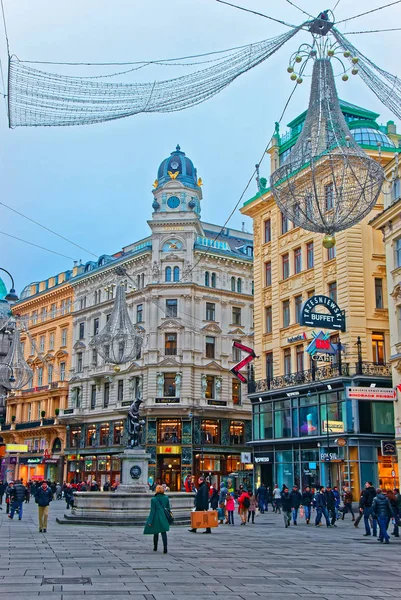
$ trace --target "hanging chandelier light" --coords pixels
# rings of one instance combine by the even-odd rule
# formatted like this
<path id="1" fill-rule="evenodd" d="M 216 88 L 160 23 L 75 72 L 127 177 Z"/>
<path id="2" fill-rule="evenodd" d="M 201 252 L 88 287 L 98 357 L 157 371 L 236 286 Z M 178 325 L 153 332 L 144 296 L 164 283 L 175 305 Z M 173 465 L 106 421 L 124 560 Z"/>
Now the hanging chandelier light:
<path id="1" fill-rule="evenodd" d="M 16 390 L 20 390 L 32 380 L 33 372 L 25 360 L 20 337 L 20 331 L 16 328 L 13 333 L 11 345 L 8 353 L 0 365 L 0 385 L 3 385 L 7 389 Z"/>
<path id="2" fill-rule="evenodd" d="M 110 363 L 115 365 L 114 369 L 116 373 L 120 371 L 119 365 L 135 359 L 139 356 L 142 347 L 143 337 L 139 331 L 134 327 L 129 317 L 126 299 L 125 284 L 121 282 L 116 288 L 116 296 L 110 317 L 105 326 L 91 341 L 91 346 L 95 348 L 98 354 L 103 358 L 106 363 Z"/>
<path id="3" fill-rule="evenodd" d="M 271 176 L 271 186 L 274 198 L 284 215 L 296 225 L 307 230 L 324 234 L 323 244 L 327 249 L 335 245 L 335 233 L 353 226 L 360 221 L 371 211 L 379 196 L 384 178 L 384 172 L 380 164 L 365 153 L 354 140 L 342 114 L 339 104 L 331 61 L 336 51 L 323 42 L 312 47 L 308 58 L 314 60 L 309 104 L 303 128 L 296 143 L 287 157 Z M 294 74 L 294 67 L 290 66 L 288 70 L 292 78 L 301 83 L 303 77 Z M 295 63 L 302 62 L 302 52 L 295 56 Z M 349 78 L 345 71 L 342 77 L 344 82 Z M 352 74 L 358 71 L 355 60 Z"/>

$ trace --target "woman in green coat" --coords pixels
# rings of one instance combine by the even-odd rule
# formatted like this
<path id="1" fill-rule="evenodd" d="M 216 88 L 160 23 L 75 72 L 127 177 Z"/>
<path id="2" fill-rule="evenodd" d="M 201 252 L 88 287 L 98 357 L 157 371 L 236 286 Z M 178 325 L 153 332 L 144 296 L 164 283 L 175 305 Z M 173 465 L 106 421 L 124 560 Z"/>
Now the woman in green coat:
<path id="1" fill-rule="evenodd" d="M 165 509 L 171 510 L 169 499 L 164 493 L 164 487 L 157 484 L 155 496 L 151 500 L 151 509 L 144 530 L 144 534 L 148 535 L 153 534 L 154 544 L 153 550 L 157 552 L 159 533 L 161 533 L 163 544 L 163 552 L 167 554 L 167 531 L 169 531 L 169 523 L 165 514 Z"/>

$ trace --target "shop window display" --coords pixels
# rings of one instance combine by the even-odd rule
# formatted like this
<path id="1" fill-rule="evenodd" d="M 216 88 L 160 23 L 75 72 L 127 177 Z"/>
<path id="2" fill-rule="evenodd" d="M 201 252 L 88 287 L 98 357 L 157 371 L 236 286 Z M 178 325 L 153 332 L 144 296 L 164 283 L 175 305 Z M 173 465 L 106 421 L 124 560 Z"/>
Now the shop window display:
<path id="1" fill-rule="evenodd" d="M 166 419 L 164 420 L 159 420 L 157 425 L 158 427 L 157 435 L 157 439 L 158 443 L 167 444 L 176 444 L 181 443 L 181 419 Z"/>
<path id="2" fill-rule="evenodd" d="M 240 421 L 231 421 L 230 426 L 230 445 L 243 445 L 245 440 L 244 427 L 244 423 Z"/>
<path id="3" fill-rule="evenodd" d="M 202 420 L 201 429 L 201 440 L 202 444 L 220 444 L 220 425 L 219 421 L 215 420 Z"/>

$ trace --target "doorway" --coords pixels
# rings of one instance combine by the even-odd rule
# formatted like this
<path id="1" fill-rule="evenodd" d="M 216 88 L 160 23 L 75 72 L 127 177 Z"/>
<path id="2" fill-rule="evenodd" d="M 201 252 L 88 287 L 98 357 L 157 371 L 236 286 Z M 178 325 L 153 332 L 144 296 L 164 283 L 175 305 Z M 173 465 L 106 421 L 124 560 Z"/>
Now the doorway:
<path id="1" fill-rule="evenodd" d="M 158 467 L 157 471 L 158 475 L 157 480 L 162 484 L 166 484 L 170 491 L 181 491 L 181 455 L 163 455 L 158 455 Z"/>
<path id="2" fill-rule="evenodd" d="M 262 464 L 260 465 L 261 469 L 261 483 L 262 483 L 267 487 L 271 487 L 269 488 L 273 489 L 273 465 L 271 464 Z"/>

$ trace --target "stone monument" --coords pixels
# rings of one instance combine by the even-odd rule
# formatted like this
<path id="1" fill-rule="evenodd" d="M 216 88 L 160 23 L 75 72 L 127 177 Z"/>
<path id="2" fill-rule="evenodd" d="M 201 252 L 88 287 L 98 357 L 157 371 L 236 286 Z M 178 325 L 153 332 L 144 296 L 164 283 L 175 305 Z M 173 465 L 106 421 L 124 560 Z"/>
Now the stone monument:
<path id="1" fill-rule="evenodd" d="M 129 408 L 127 418 L 128 440 L 127 447 L 123 453 L 119 455 L 121 462 L 121 482 L 118 488 L 120 492 L 137 493 L 149 492 L 148 479 L 148 465 L 151 457 L 141 445 L 142 439 L 142 431 L 145 421 L 140 419 L 139 408 L 142 402 L 141 398 L 136 398 Z"/>

